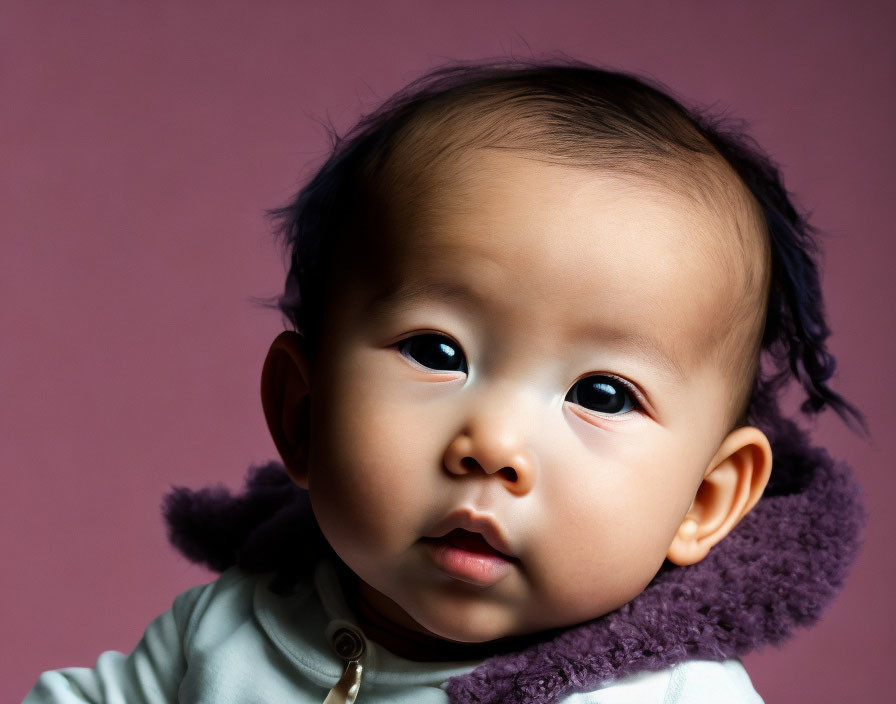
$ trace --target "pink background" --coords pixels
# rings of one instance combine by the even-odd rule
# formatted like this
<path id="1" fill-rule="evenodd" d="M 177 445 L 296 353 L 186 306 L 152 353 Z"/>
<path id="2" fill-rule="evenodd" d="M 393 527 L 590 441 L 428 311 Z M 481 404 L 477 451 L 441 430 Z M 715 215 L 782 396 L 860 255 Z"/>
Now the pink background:
<path id="1" fill-rule="evenodd" d="M 92 664 L 101 649 L 132 649 L 146 624 L 184 588 L 209 577 L 168 548 L 158 510 L 160 497 L 174 483 L 199 486 L 218 481 L 237 487 L 248 465 L 274 457 L 258 401 L 258 376 L 267 346 L 281 327 L 278 315 L 252 304 L 251 297 L 277 294 L 284 270 L 261 213 L 288 198 L 327 150 L 322 119 L 343 127 L 425 69 L 447 60 L 563 51 L 574 57 L 652 75 L 693 101 L 724 107 L 749 121 L 754 134 L 782 165 L 789 185 L 828 236 L 825 280 L 834 349 L 842 364 L 837 386 L 867 411 L 874 437 L 866 444 L 830 418 L 818 424 L 818 437 L 857 467 L 872 511 L 865 550 L 843 595 L 818 627 L 800 634 L 784 648 L 747 657 L 747 667 L 766 702 L 880 701 L 880 687 L 893 679 L 894 475 L 886 460 L 894 452 L 894 387 L 893 182 L 896 66 L 894 6 L 886 2 L 513 2 L 204 2 L 130 3 L 6 2 L 0 10 L 0 331 L 0 502 L 2 553 L 0 700 L 18 702 L 43 668 Z"/>

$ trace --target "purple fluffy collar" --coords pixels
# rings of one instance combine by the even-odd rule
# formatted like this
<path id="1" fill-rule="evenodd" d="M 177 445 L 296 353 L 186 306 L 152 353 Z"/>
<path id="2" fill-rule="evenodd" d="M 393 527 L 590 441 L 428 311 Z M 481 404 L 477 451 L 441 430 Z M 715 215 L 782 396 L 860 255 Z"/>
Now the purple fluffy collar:
<path id="1" fill-rule="evenodd" d="M 824 450 L 809 446 L 805 435 L 790 421 L 784 421 L 771 438 L 775 460 L 772 481 L 755 509 L 699 564 L 683 568 L 667 564 L 639 596 L 614 612 L 566 631 L 517 653 L 493 656 L 467 675 L 454 678 L 446 686 L 451 702 L 551 702 L 572 691 L 595 689 L 603 682 L 645 670 L 663 669 L 691 658 L 719 660 L 741 656 L 766 644 L 781 643 L 798 627 L 814 623 L 842 586 L 858 550 L 864 518 L 858 487 L 848 466 L 834 462 Z M 306 573 L 328 548 L 315 523 L 306 494 L 291 483 L 280 465 L 274 463 L 251 470 L 245 493 L 234 497 L 223 487 L 196 491 L 176 487 L 165 499 L 164 509 L 172 543 L 191 559 L 220 571 L 235 564 L 250 572 L 277 572 L 274 588 L 286 589 Z"/>

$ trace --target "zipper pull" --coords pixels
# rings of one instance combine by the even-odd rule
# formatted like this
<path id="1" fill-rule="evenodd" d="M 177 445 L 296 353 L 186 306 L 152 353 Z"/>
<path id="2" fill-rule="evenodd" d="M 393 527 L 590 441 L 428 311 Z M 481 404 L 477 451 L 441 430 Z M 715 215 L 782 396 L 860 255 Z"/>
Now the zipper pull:
<path id="1" fill-rule="evenodd" d="M 353 629 L 345 628 L 340 628 L 333 633 L 331 640 L 331 646 L 338 656 L 346 662 L 346 667 L 340 679 L 329 692 L 322 704 L 353 704 L 360 688 L 363 669 L 360 659 L 364 652 L 365 646 L 363 637 Z"/>
<path id="2" fill-rule="evenodd" d="M 351 704 L 355 701 L 360 687 L 363 667 L 358 660 L 353 660 L 347 663 L 345 671 L 339 680 L 329 692 L 323 703 L 324 704 Z"/>

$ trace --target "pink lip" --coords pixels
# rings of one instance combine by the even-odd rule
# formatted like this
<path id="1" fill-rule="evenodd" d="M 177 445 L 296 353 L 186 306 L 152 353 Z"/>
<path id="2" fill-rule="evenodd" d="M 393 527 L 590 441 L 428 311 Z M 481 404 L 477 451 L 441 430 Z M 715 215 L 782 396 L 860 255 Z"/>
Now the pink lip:
<path id="1" fill-rule="evenodd" d="M 461 581 L 484 587 L 493 585 L 509 573 L 516 560 L 499 524 L 489 516 L 470 509 L 461 509 L 453 512 L 437 524 L 422 540 L 437 567 L 450 576 Z"/>

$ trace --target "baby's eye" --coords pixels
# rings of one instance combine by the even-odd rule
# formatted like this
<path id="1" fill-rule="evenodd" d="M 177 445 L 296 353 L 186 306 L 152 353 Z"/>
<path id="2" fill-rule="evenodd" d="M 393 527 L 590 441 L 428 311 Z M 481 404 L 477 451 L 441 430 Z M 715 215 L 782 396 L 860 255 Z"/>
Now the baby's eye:
<path id="1" fill-rule="evenodd" d="M 463 354 L 458 344 L 448 337 L 440 334 L 423 334 L 408 338 L 398 343 L 398 348 L 401 354 L 411 359 L 419 364 L 432 370 L 445 371 L 467 372 L 467 364 Z"/>
<path id="2" fill-rule="evenodd" d="M 589 410 L 608 415 L 620 415 L 636 409 L 639 405 L 633 393 L 625 383 L 615 377 L 604 375 L 593 375 L 580 380 L 574 384 L 568 393 L 565 400 L 569 401 Z"/>

